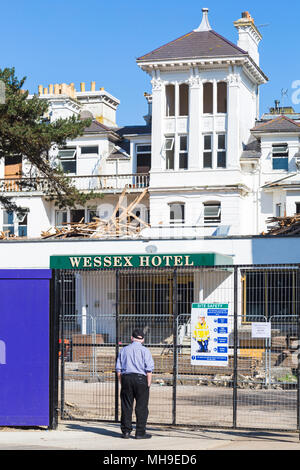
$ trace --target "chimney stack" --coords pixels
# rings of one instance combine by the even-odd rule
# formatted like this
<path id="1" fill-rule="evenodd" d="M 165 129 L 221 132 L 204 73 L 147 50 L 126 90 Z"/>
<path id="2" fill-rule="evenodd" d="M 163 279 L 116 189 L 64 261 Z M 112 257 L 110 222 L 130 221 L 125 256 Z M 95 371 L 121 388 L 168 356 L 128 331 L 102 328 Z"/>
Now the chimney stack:
<path id="1" fill-rule="evenodd" d="M 81 92 L 85 92 L 85 82 L 81 82 L 80 85 L 80 90 Z"/>
<path id="2" fill-rule="evenodd" d="M 254 20 L 248 11 L 244 11 L 246 12 L 242 12 L 242 17 L 238 20 L 234 22 L 234 25 L 238 31 L 239 36 L 237 45 L 242 49 L 247 52 L 257 65 L 259 65 L 259 55 L 258 46 L 262 38 L 261 34 L 255 25 Z"/>
<path id="3" fill-rule="evenodd" d="M 93 81 L 91 83 L 91 91 L 95 91 L 96 89 L 96 83 L 97 82 Z"/>

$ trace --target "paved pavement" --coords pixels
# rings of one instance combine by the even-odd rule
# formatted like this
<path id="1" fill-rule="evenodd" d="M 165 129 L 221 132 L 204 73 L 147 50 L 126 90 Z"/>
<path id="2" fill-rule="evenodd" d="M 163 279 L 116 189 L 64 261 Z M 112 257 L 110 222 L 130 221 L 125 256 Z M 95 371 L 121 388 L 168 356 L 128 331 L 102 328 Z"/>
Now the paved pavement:
<path id="1" fill-rule="evenodd" d="M 299 434 L 285 432 L 279 433 L 275 432 L 255 431 L 211 430 L 149 426 L 148 431 L 153 435 L 152 439 L 146 440 L 136 440 L 132 438 L 125 440 L 121 438 L 119 425 L 114 423 L 74 422 L 60 422 L 57 430 L 36 429 L 0 428 L 0 450 L 92 450 L 107 451 L 119 451 L 135 451 L 140 450 L 159 451 L 170 450 L 174 451 L 195 450 L 300 450 Z"/>

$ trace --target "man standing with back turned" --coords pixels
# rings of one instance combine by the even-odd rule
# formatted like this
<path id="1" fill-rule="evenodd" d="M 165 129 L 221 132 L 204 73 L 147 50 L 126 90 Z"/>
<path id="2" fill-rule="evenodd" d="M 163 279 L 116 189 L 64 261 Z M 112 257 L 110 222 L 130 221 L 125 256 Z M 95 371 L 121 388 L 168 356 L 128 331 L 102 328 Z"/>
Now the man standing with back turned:
<path id="1" fill-rule="evenodd" d="M 146 434 L 146 426 L 148 415 L 148 408 L 149 394 L 154 364 L 150 350 L 143 346 L 144 339 L 144 335 L 143 331 L 139 329 L 135 329 L 132 333 L 131 340 L 131 344 L 125 347 L 120 352 L 116 364 L 116 370 L 121 386 L 121 429 L 123 438 L 128 439 L 132 430 L 132 417 L 134 398 L 136 402 L 135 412 L 136 416 L 136 430 L 135 439 L 146 439 L 151 438 L 151 434 Z"/>

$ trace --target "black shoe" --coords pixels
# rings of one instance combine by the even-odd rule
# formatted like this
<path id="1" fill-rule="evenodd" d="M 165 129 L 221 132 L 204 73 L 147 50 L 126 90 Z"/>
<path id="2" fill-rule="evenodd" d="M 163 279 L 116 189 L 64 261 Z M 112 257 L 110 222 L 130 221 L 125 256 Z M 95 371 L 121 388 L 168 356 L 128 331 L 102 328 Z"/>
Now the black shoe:
<path id="1" fill-rule="evenodd" d="M 122 433 L 122 438 L 127 439 L 131 438 L 130 437 L 130 433 L 128 432 L 124 432 L 126 433 Z"/>
<path id="2" fill-rule="evenodd" d="M 135 438 L 138 439 L 148 439 L 152 438 L 152 435 L 150 434 L 145 434 L 147 433 L 140 435 L 136 435 Z"/>

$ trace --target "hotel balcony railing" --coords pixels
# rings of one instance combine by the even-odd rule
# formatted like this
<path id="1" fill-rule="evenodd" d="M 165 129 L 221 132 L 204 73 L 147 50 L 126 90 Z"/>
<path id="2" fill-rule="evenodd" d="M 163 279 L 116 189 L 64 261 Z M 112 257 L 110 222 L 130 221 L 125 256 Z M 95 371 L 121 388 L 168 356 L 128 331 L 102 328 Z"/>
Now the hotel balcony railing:
<path id="1" fill-rule="evenodd" d="M 148 187 L 149 185 L 149 174 L 139 173 L 137 174 L 103 175 L 77 176 L 66 176 L 70 181 L 72 185 L 76 187 L 79 191 L 86 192 L 92 191 L 97 192 L 115 192 L 121 191 L 126 187 L 129 191 L 138 192 Z M 47 178 L 37 177 L 34 178 L 22 177 L 20 178 L 10 178 L 0 179 L 0 191 L 4 192 L 13 193 L 35 192 L 44 193 L 49 192 L 49 182 Z"/>

